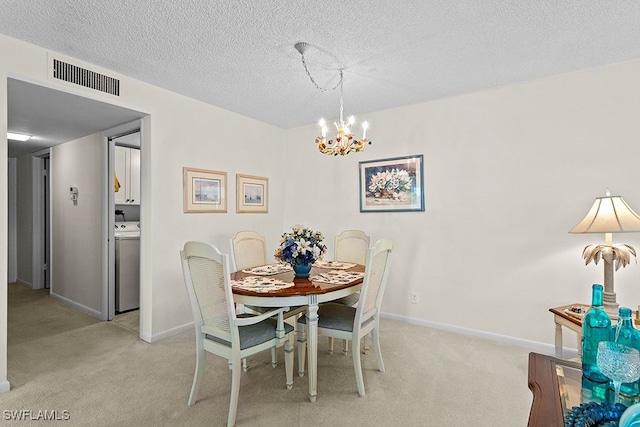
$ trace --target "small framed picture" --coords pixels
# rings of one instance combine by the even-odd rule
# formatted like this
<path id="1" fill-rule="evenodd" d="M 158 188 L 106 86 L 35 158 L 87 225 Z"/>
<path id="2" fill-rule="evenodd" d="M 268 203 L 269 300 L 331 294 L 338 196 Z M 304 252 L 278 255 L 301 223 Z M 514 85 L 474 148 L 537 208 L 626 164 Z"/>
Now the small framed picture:
<path id="1" fill-rule="evenodd" d="M 236 174 L 236 181 L 237 187 L 236 191 L 237 203 L 236 209 L 237 213 L 268 213 L 268 178 L 241 174 Z"/>
<path id="2" fill-rule="evenodd" d="M 183 167 L 183 171 L 184 213 L 227 213 L 227 193 L 226 172 Z"/>
<path id="3" fill-rule="evenodd" d="M 388 212 L 411 211 L 424 211 L 423 168 L 423 155 L 410 156 L 359 162 L 360 194 L 360 212 Z"/>

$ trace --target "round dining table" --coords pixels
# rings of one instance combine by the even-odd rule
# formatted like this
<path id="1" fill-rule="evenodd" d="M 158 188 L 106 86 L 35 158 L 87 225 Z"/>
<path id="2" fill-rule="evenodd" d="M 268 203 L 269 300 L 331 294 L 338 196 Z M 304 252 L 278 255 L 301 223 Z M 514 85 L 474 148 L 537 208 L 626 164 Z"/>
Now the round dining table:
<path id="1" fill-rule="evenodd" d="M 307 331 L 309 400 L 316 403 L 317 393 L 317 360 L 318 338 L 318 304 L 338 299 L 358 292 L 362 286 L 363 278 L 357 279 L 349 283 L 334 284 L 310 280 L 316 275 L 329 272 L 332 268 L 320 268 L 314 265 L 308 278 L 296 277 L 293 271 L 286 272 L 268 276 L 267 277 L 295 283 L 292 287 L 264 292 L 257 292 L 233 287 L 234 301 L 243 305 L 267 307 L 284 307 L 307 306 Z M 253 274 L 241 271 L 231 273 L 231 280 L 240 280 Z M 342 271 L 351 271 L 364 272 L 364 266 L 357 265 Z"/>

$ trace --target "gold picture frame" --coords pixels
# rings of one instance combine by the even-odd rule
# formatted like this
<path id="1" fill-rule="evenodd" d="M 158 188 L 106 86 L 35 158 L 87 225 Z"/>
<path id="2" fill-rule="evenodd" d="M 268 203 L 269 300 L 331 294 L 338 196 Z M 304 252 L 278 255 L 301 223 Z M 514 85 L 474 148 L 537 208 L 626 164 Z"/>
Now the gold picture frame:
<path id="1" fill-rule="evenodd" d="M 268 213 L 268 178 L 256 176 L 240 174 L 236 174 L 236 213 Z"/>
<path id="2" fill-rule="evenodd" d="M 202 169 L 183 167 L 184 213 L 227 213 L 227 173 L 225 172 Z"/>

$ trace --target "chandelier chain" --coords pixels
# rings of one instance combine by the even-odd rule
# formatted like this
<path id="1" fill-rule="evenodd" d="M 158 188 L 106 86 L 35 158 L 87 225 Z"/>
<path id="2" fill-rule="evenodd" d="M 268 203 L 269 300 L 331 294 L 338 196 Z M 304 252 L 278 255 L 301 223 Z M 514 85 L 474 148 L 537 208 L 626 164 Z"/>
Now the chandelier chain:
<path id="1" fill-rule="evenodd" d="M 339 81 L 333 88 L 329 89 L 325 89 L 320 86 L 315 80 L 311 74 L 307 66 L 304 54 L 302 54 L 302 61 L 305 71 L 307 75 L 315 86 L 316 88 L 325 93 L 328 93 L 333 91 L 339 87 L 340 86 L 341 87 L 343 79 L 343 68 L 339 69 L 340 75 L 340 79 Z"/>
<path id="2" fill-rule="evenodd" d="M 340 113 L 339 118 L 341 123 L 343 123 L 343 74 L 343 69 L 340 69 L 340 83 L 339 81 L 340 87 Z"/>

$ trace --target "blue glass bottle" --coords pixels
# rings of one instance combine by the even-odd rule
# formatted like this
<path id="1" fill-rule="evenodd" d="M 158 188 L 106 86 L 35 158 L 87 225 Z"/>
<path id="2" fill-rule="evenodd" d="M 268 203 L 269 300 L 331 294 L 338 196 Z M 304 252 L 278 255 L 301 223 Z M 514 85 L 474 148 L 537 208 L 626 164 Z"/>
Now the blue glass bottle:
<path id="1" fill-rule="evenodd" d="M 591 307 L 583 319 L 582 356 L 582 369 L 583 375 L 593 382 L 608 383 L 609 379 L 603 375 L 597 365 L 597 353 L 599 341 L 608 341 L 610 337 L 611 321 L 609 315 L 603 310 L 603 286 L 595 283 L 592 287 L 592 303 Z"/>
<path id="2" fill-rule="evenodd" d="M 640 331 L 634 328 L 632 317 L 632 309 L 625 307 L 619 307 L 619 319 L 616 325 L 612 328 L 611 335 L 611 340 L 636 349 L 640 351 Z M 640 394 L 640 385 L 637 381 L 633 383 L 623 383 L 621 386 L 620 393 L 622 398 L 637 398 Z"/>

